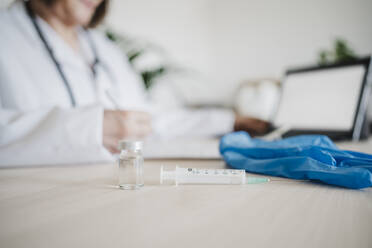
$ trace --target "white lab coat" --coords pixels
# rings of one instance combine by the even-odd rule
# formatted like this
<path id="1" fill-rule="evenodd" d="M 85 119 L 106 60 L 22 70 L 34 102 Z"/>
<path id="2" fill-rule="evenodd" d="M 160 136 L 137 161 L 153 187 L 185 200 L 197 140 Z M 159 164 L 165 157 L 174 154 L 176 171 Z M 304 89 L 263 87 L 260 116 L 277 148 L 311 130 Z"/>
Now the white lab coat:
<path id="1" fill-rule="evenodd" d="M 99 58 L 103 63 L 97 67 L 97 77 L 93 81 L 92 72 L 83 58 L 93 60 L 93 54 L 83 30 L 79 30 L 79 40 L 84 56 L 77 55 L 46 22 L 39 18 L 37 20 L 68 80 L 78 105 L 73 109 L 67 90 L 56 68 L 34 28 L 22 1 L 16 1 L 7 9 L 0 12 L 0 166 L 83 163 L 110 161 L 114 158 L 102 145 L 103 110 L 115 108 L 112 97 L 122 110 L 142 110 L 150 112 L 153 116 L 153 138 L 201 135 L 218 135 L 232 130 L 234 119 L 233 112 L 220 110 L 207 110 L 193 111 L 185 109 L 159 109 L 148 102 L 142 83 L 120 51 L 100 33 L 91 31 Z"/>

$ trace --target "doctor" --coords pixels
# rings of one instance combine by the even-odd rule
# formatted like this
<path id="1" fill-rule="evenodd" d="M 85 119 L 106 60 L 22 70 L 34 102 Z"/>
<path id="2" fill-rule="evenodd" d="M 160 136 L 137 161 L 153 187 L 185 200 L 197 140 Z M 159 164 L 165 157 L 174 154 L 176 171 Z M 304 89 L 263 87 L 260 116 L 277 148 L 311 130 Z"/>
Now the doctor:
<path id="1" fill-rule="evenodd" d="M 209 110 L 161 109 L 148 102 L 143 85 L 119 50 L 101 34 L 91 29 L 101 22 L 105 15 L 108 5 L 108 0 L 31 0 L 26 2 L 17 0 L 9 8 L 0 12 L 0 166 L 81 163 L 108 161 L 112 160 L 111 153 L 116 152 L 116 147 L 119 140 L 128 137 L 145 137 L 149 135 L 156 138 L 203 135 L 208 136 L 219 135 L 237 129 L 247 130 L 253 133 L 263 133 L 267 127 L 267 123 L 246 117 L 236 117 L 232 112 L 219 109 Z"/>

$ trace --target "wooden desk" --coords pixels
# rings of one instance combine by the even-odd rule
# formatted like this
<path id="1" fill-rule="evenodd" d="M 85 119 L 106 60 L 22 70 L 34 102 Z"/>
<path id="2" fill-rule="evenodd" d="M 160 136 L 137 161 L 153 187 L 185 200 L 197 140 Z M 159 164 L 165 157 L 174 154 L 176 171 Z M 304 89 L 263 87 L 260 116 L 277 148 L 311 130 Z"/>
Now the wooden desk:
<path id="1" fill-rule="evenodd" d="M 260 185 L 232 186 L 159 186 L 159 165 L 173 166 L 177 164 L 184 167 L 225 168 L 225 163 L 220 160 L 197 160 L 161 161 L 145 162 L 145 187 L 138 191 L 124 191 L 116 188 L 116 166 L 110 164 L 94 165 L 61 166 L 34 168 L 0 169 L 0 247 L 8 248 L 15 247 L 54 247 L 127 247 L 214 247 L 372 247 L 372 188 L 364 190 L 350 190 L 302 181 L 283 179 Z"/>

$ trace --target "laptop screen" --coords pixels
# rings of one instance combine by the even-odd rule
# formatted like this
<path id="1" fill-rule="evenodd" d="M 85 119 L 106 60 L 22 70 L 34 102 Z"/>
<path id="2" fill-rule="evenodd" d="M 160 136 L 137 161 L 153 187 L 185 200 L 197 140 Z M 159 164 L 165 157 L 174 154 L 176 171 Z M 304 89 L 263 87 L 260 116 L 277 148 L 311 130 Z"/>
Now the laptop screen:
<path id="1" fill-rule="evenodd" d="M 294 129 L 307 130 L 324 130 L 347 131 L 353 128 L 354 119 L 357 111 L 359 99 L 366 69 L 363 65 L 354 65 L 350 66 L 289 73 L 283 83 L 281 100 L 274 121 L 274 126 L 289 126 Z"/>

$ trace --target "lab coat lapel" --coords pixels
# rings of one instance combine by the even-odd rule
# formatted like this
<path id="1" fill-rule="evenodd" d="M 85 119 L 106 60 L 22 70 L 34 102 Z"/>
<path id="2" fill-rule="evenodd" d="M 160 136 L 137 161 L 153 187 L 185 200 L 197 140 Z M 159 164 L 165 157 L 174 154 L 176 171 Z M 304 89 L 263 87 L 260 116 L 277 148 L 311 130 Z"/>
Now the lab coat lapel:
<path id="1" fill-rule="evenodd" d="M 81 67 L 85 67 L 84 61 L 72 48 L 68 46 L 58 34 L 41 18 L 37 17 L 37 22 L 54 54 L 58 62 L 64 65 L 76 66 Z M 34 28 L 29 16 L 27 15 L 25 7 L 23 1 L 17 1 L 11 6 L 9 10 L 15 21 L 19 23 L 19 27 L 24 27 L 22 31 L 25 35 L 25 39 L 31 42 L 36 46 L 40 46 L 40 39 Z M 79 40 L 81 43 L 81 32 L 79 28 Z"/>
<path id="2" fill-rule="evenodd" d="M 24 3 L 21 1 L 16 1 L 16 2 L 12 4 L 9 8 L 9 12 L 13 19 L 18 25 L 16 26 L 21 29 L 25 39 L 26 40 L 33 43 L 33 45 L 37 46 L 40 42 L 40 38 L 38 36 L 28 15 L 27 15 Z"/>
<path id="3" fill-rule="evenodd" d="M 86 66 L 82 58 L 61 38 L 59 34 L 50 27 L 45 21 L 38 17 L 37 20 L 43 33 L 46 37 L 47 41 L 51 48 L 58 62 L 65 66 L 67 65 L 72 66 L 77 66 L 83 68 L 87 67 Z"/>

